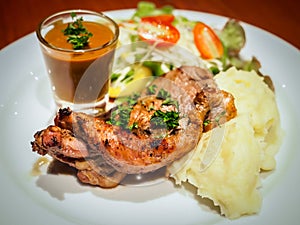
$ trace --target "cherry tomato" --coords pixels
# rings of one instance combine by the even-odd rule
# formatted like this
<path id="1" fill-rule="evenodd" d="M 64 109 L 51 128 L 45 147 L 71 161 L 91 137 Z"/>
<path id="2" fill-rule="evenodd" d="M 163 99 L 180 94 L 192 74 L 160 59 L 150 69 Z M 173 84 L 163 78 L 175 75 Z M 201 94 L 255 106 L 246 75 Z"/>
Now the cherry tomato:
<path id="1" fill-rule="evenodd" d="M 156 42 L 166 42 L 174 44 L 175 43 L 179 40 L 180 36 L 180 34 L 176 27 L 175 28 L 172 24 L 175 18 L 174 15 L 170 14 L 162 14 L 164 15 L 149 16 L 141 18 L 141 23 L 138 29 L 138 32 L 141 39 L 144 40 Z"/>
<path id="2" fill-rule="evenodd" d="M 170 24 L 174 21 L 175 17 L 174 15 L 170 14 L 162 14 L 164 15 L 150 16 L 149 16 L 141 18 L 141 21 L 144 22 L 155 22 L 161 24 L 161 23 L 166 24 Z"/>
<path id="3" fill-rule="evenodd" d="M 224 51 L 222 43 L 219 38 L 216 34 L 210 27 L 205 24 L 201 22 L 197 22 L 193 30 L 194 37 L 194 41 L 197 48 L 200 53 L 202 58 L 207 59 L 220 58 L 223 54 Z"/>
<path id="4" fill-rule="evenodd" d="M 143 40 L 157 42 L 164 42 L 175 43 L 179 40 L 180 36 L 180 34 L 176 27 L 170 24 L 164 23 L 159 23 L 155 21 L 150 22 L 146 21 L 141 21 L 141 23 L 138 29 L 138 33 L 141 39 Z"/>

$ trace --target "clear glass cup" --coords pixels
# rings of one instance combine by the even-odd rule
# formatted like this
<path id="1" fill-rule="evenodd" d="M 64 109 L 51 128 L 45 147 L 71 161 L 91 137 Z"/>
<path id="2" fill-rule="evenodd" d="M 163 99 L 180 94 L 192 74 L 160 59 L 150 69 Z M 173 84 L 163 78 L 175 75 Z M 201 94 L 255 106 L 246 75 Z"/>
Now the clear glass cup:
<path id="1" fill-rule="evenodd" d="M 115 21 L 100 12 L 95 12 L 87 10 L 67 10 L 52 15 L 43 20 L 39 25 L 36 32 L 44 58 L 47 71 L 50 79 L 55 101 L 58 107 L 69 107 L 74 110 L 84 110 L 94 108 L 104 108 L 108 99 L 108 94 L 110 78 L 114 55 L 119 35 L 119 28 Z M 67 41 L 68 37 L 63 31 L 67 28 L 68 24 L 74 22 L 74 15 L 78 18 L 82 19 L 82 23 L 87 30 L 94 35 L 90 37 L 88 46 L 81 49 L 76 49 Z"/>

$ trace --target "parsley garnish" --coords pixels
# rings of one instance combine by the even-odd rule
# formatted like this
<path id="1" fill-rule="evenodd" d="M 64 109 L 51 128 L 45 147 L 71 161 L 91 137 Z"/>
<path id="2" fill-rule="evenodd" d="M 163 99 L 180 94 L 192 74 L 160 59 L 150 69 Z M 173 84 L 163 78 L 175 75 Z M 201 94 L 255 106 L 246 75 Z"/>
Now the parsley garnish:
<path id="1" fill-rule="evenodd" d="M 127 129 L 131 130 L 138 127 L 138 125 L 134 123 L 132 126 L 128 126 L 131 110 L 132 112 L 133 107 L 137 102 L 137 101 L 140 96 L 139 94 L 135 93 L 133 95 L 120 99 L 120 102 L 123 103 L 119 105 L 112 111 L 110 119 L 107 121 L 105 122 L 112 125 L 114 125 L 119 126 L 124 129 L 127 130 Z"/>
<path id="2" fill-rule="evenodd" d="M 167 127 L 168 130 L 171 130 L 179 126 L 179 112 L 174 111 L 170 111 L 164 112 L 160 110 L 156 110 L 151 119 L 151 124 L 156 128 L 160 128 Z"/>
<path id="3" fill-rule="evenodd" d="M 208 125 L 214 122 L 218 125 L 216 126 L 221 126 L 220 121 L 220 120 L 224 115 L 225 117 L 226 111 L 222 111 L 217 117 L 212 120 L 210 120 L 208 119 L 203 122 L 204 127 L 205 126 L 209 126 Z"/>
<path id="4" fill-rule="evenodd" d="M 136 122 L 132 122 L 134 123 L 130 126 L 129 127 L 130 130 L 137 129 L 138 127 L 138 123 Z"/>
<path id="5" fill-rule="evenodd" d="M 220 120 L 224 115 L 225 117 L 226 111 L 222 111 L 215 119 L 215 123 L 216 122 L 219 127 L 220 125 Z"/>
<path id="6" fill-rule="evenodd" d="M 132 106 L 128 105 L 119 105 L 111 114 L 111 118 L 106 122 L 109 124 L 119 126 L 123 128 L 124 129 L 129 129 L 128 124 L 130 117 L 130 113 L 132 110 Z"/>
<path id="7" fill-rule="evenodd" d="M 121 104 L 119 105 L 112 111 L 110 119 L 106 122 L 109 124 L 118 126 L 126 130 L 138 129 L 139 127 L 137 122 L 133 122 L 129 127 L 129 121 L 131 112 L 136 104 L 140 96 L 139 94 L 135 93 L 130 96 L 119 99 Z M 165 112 L 161 110 L 156 110 L 151 117 L 150 121 L 152 129 L 158 129 L 165 128 L 170 131 L 174 129 L 179 126 L 180 113 L 177 111 L 167 111 Z M 157 94 L 156 98 L 163 100 L 162 105 L 175 105 L 178 109 L 178 101 L 170 99 L 170 93 L 169 93 L 163 89 L 160 89 Z M 155 93 L 156 85 L 153 85 L 148 88 L 148 92 Z M 153 109 L 150 105 L 150 110 L 154 110 Z"/>
<path id="8" fill-rule="evenodd" d="M 160 89 L 157 94 L 157 98 L 160 99 L 165 100 L 162 103 L 162 105 L 172 105 L 176 106 L 177 109 L 178 107 L 178 101 L 175 100 L 171 98 L 171 97 L 170 93 L 163 89 Z"/>
<path id="9" fill-rule="evenodd" d="M 203 124 L 204 126 L 208 126 L 211 122 L 212 121 L 208 119 L 204 121 Z"/>
<path id="10" fill-rule="evenodd" d="M 126 105 L 133 106 L 137 103 L 138 99 L 140 96 L 140 94 L 138 93 L 133 93 L 132 95 L 119 98 L 118 101 L 119 102 Z"/>
<path id="11" fill-rule="evenodd" d="M 163 89 L 160 89 L 157 94 L 157 98 L 160 99 L 166 100 L 166 99 L 171 97 L 170 94 L 170 93 Z"/>
<path id="12" fill-rule="evenodd" d="M 77 50 L 82 49 L 87 46 L 89 42 L 89 38 L 93 36 L 93 34 L 88 31 L 83 25 L 82 23 L 83 19 L 82 17 L 78 18 L 76 18 L 76 13 L 71 13 L 71 15 L 73 22 L 69 23 L 68 23 L 67 27 L 63 32 L 65 36 L 68 36 L 67 41 L 73 45 L 73 49 Z"/>
<path id="13" fill-rule="evenodd" d="M 147 94 L 150 95 L 154 95 L 156 92 L 157 85 L 153 84 L 154 85 L 150 85 L 147 89 Z"/>
<path id="14" fill-rule="evenodd" d="M 165 99 L 162 103 L 162 105 L 173 105 L 178 109 L 179 108 L 179 104 L 178 101 L 174 100 L 170 98 Z"/>

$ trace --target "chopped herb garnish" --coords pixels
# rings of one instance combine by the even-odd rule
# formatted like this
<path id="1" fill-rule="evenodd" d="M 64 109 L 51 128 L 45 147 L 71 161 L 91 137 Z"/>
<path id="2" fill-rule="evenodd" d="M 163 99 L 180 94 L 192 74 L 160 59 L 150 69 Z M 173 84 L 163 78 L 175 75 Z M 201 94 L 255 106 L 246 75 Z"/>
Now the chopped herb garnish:
<path id="1" fill-rule="evenodd" d="M 204 121 L 203 124 L 204 126 L 208 126 L 211 122 L 211 120 L 208 120 L 208 119 Z"/>
<path id="2" fill-rule="evenodd" d="M 174 105 L 178 110 L 179 105 L 178 101 L 175 100 L 170 98 L 165 99 L 162 103 L 162 105 Z"/>
<path id="3" fill-rule="evenodd" d="M 74 13 L 71 13 L 72 21 L 74 22 L 68 23 L 67 27 L 63 32 L 65 36 L 68 36 L 67 41 L 73 45 L 73 49 L 77 50 L 82 49 L 87 46 L 89 42 L 89 38 L 93 36 L 93 34 L 91 33 L 84 27 L 82 23 L 83 19 L 82 17 L 78 18 L 76 18 L 76 13 L 72 12 Z"/>
<path id="4" fill-rule="evenodd" d="M 163 89 L 160 89 L 157 94 L 157 98 L 160 99 L 165 100 L 162 103 L 162 105 L 172 105 L 176 106 L 177 109 L 179 105 L 178 101 L 175 100 L 171 98 L 171 97 L 170 93 Z"/>
<path id="5" fill-rule="evenodd" d="M 207 119 L 207 121 L 206 119 L 203 123 L 204 126 L 208 126 L 210 124 L 214 122 L 219 126 L 221 126 L 220 121 L 220 120 L 224 115 L 225 117 L 226 111 L 222 111 L 217 117 L 212 120 Z"/>
<path id="6" fill-rule="evenodd" d="M 131 130 L 138 127 L 137 124 L 133 124 L 132 126 L 128 126 L 131 110 L 132 112 L 133 107 L 137 102 L 137 101 L 140 96 L 139 94 L 135 93 L 133 95 L 119 99 L 121 103 L 120 105 L 119 105 L 112 111 L 110 119 L 107 121 L 105 122 L 112 125 L 120 126 L 124 129 L 128 129 Z"/>
<path id="7" fill-rule="evenodd" d="M 89 36 L 90 38 L 90 35 L 84 36 L 74 35 L 70 35 L 67 40 L 68 42 L 72 44 L 74 49 L 76 50 L 83 49 L 86 45 L 87 47 Z"/>
<path id="8" fill-rule="evenodd" d="M 119 126 L 125 129 L 128 129 L 128 124 L 130 116 L 130 112 L 132 111 L 132 106 L 124 105 L 119 105 L 116 109 L 112 111 L 110 119 L 106 122 L 109 124 Z"/>
<path id="9" fill-rule="evenodd" d="M 157 85 L 153 84 L 154 85 L 150 85 L 147 89 L 147 94 L 150 95 L 154 95 L 156 92 Z"/>
<path id="10" fill-rule="evenodd" d="M 167 127 L 168 130 L 171 130 L 179 126 L 179 112 L 174 111 L 170 111 L 164 112 L 160 110 L 156 110 L 151 119 L 151 124 L 156 128 L 160 128 Z"/>
<path id="11" fill-rule="evenodd" d="M 117 100 L 121 103 L 112 111 L 110 119 L 106 122 L 109 124 L 119 126 L 125 130 L 129 130 L 138 129 L 138 123 L 134 122 L 129 126 L 130 114 L 134 107 L 137 103 L 139 98 L 140 98 L 140 94 L 135 93 L 131 95 Z M 165 128 L 170 131 L 179 126 L 179 112 L 175 110 L 173 111 L 167 111 L 165 112 L 161 110 L 156 110 L 151 117 L 150 122 L 152 129 L 158 129 Z M 172 100 L 169 93 L 162 88 L 158 93 L 156 97 L 158 99 L 164 99 L 162 105 L 174 105 L 178 107 L 178 103 L 176 100 Z M 148 87 L 148 91 L 153 93 L 157 92 L 154 90 L 157 88 L 156 84 Z M 149 111 L 155 110 L 151 104 L 149 107 Z"/>
<path id="12" fill-rule="evenodd" d="M 118 98 L 118 102 L 132 106 L 136 104 L 138 99 L 140 96 L 140 94 L 138 93 L 133 93 L 132 95 L 120 98 Z"/>
<path id="13" fill-rule="evenodd" d="M 139 123 L 135 122 L 130 126 L 129 127 L 130 130 L 137 129 L 138 128 L 138 124 Z"/>
<path id="14" fill-rule="evenodd" d="M 226 113 L 226 111 L 222 111 L 215 119 L 215 123 L 216 122 L 219 127 L 220 125 L 220 120 Z"/>
<path id="15" fill-rule="evenodd" d="M 163 99 L 164 100 L 168 98 L 170 98 L 170 93 L 163 89 L 160 89 L 157 94 L 157 98 L 159 99 Z"/>

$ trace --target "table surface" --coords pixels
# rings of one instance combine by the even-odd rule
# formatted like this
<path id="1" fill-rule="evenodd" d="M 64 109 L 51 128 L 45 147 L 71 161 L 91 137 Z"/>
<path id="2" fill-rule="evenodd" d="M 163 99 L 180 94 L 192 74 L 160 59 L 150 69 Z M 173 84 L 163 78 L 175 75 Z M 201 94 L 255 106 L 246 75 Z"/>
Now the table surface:
<path id="1" fill-rule="evenodd" d="M 246 1 L 236 0 L 152 0 L 159 7 L 166 5 L 171 5 L 178 9 L 187 9 L 216 14 L 240 20 L 256 26 L 268 31 L 278 36 L 296 47 L 300 50 L 300 0 L 250 0 Z M 123 9 L 135 8 L 139 1 L 135 0 L 53 0 L 48 1 L 38 0 L 12 0 L 8 1 L 0 0 L 0 20 L 2 24 L 0 43 L 0 49 L 22 37 L 34 31 L 41 19 L 61 10 L 78 8 L 99 11 L 105 11 Z"/>

